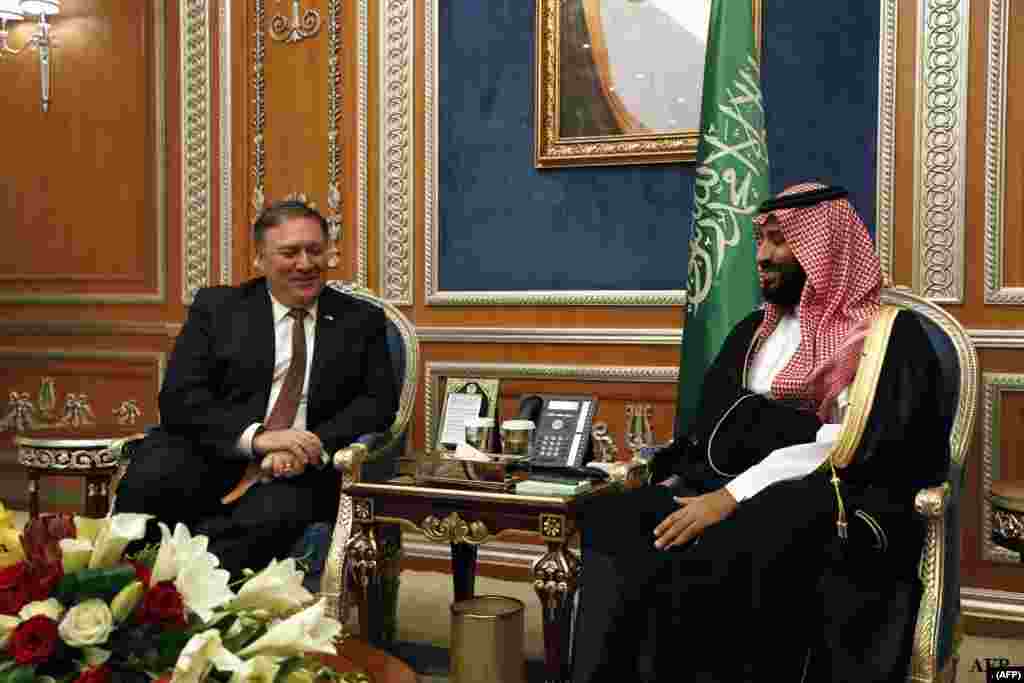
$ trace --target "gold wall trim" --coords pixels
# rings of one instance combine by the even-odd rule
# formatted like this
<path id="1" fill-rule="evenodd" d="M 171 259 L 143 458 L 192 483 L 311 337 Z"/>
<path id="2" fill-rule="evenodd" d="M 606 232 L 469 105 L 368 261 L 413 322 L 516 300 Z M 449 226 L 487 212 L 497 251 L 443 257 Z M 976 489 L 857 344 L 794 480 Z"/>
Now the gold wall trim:
<path id="1" fill-rule="evenodd" d="M 879 48 L 879 85 L 878 102 L 876 182 L 876 244 L 883 274 L 889 282 L 893 282 L 893 247 L 895 200 L 896 97 L 899 1 L 895 0 L 881 0 L 881 9 Z"/>
<path id="2" fill-rule="evenodd" d="M 962 587 L 960 592 L 962 615 L 977 618 L 1016 622 L 1024 622 L 1024 596 L 1020 593 L 978 588 Z"/>
<path id="3" fill-rule="evenodd" d="M 198 288 L 210 285 L 211 256 L 210 243 L 210 206 L 209 201 L 211 189 L 210 168 L 210 31 L 207 0 L 186 0 L 180 7 L 181 27 L 180 50 L 181 71 L 182 185 L 183 209 L 182 213 L 183 303 L 189 304 Z"/>
<path id="4" fill-rule="evenodd" d="M 414 0 L 387 0 L 380 18 L 380 47 L 381 81 L 379 109 L 381 138 L 379 162 L 382 176 L 380 186 L 380 248 L 381 296 L 395 305 L 413 305 L 414 204 L 413 83 L 414 55 Z M 431 146 L 425 153 L 428 159 L 433 152 L 432 136 L 428 136 Z"/>
<path id="5" fill-rule="evenodd" d="M 983 412 L 982 436 L 983 456 L 982 466 L 983 470 L 982 511 L 982 528 L 981 532 L 983 560 L 1019 563 L 1018 555 L 992 543 L 992 508 L 989 496 L 993 480 L 1000 479 L 1001 467 L 1000 439 L 1001 435 L 1000 413 L 1003 395 L 1009 392 L 1024 392 L 1024 374 L 1014 373 L 987 373 L 982 374 Z"/>
<path id="6" fill-rule="evenodd" d="M 109 360 L 132 361 L 145 360 L 156 361 L 157 375 L 153 396 L 157 395 L 165 373 L 167 360 L 167 354 L 163 352 L 149 351 L 113 351 L 91 350 L 81 351 L 55 348 L 27 349 L 16 347 L 0 347 L 0 360 L 11 359 L 75 360 Z"/>
<path id="7" fill-rule="evenodd" d="M 356 39 L 357 55 L 357 131 L 356 135 L 357 149 L 356 171 L 357 249 L 355 283 L 362 287 L 369 289 L 367 264 L 369 248 L 368 204 L 368 146 L 369 125 L 368 110 L 369 75 L 369 0 L 359 0 L 357 8 L 358 35 Z"/>
<path id="8" fill-rule="evenodd" d="M 182 326 L 180 323 L 170 323 L 135 321 L 110 321 L 47 320 L 38 322 L 24 321 L 0 321 L 0 336 L 156 336 L 170 338 L 176 338 Z"/>
<path id="9" fill-rule="evenodd" d="M 427 438 L 426 443 L 434 443 L 435 416 L 439 414 L 442 378 L 450 376 L 485 378 L 546 380 L 557 379 L 585 382 L 624 382 L 677 384 L 679 368 L 660 366 L 594 366 L 453 362 L 426 362 L 424 385 L 424 415 Z"/>
<path id="10" fill-rule="evenodd" d="M 156 233 L 156 292 L 144 294 L 120 293 L 72 293 L 68 294 L 22 293 L 0 293 L 0 303 L 48 304 L 142 303 L 162 303 L 166 296 L 167 269 L 166 256 L 167 226 L 166 198 L 167 192 L 166 167 L 166 137 L 167 119 L 165 111 L 166 85 L 166 25 L 165 0 L 153 0 L 152 13 L 153 52 L 152 123 L 154 127 L 153 172 L 153 215 L 151 219 Z"/>
<path id="11" fill-rule="evenodd" d="M 232 120 L 232 56 L 233 52 L 231 32 L 232 0 L 219 0 L 219 77 L 220 99 L 219 136 L 220 204 L 220 284 L 232 284 L 233 272 L 233 199 L 232 166 L 233 141 Z"/>
<path id="12" fill-rule="evenodd" d="M 964 262 L 966 186 L 967 100 L 969 53 L 969 0 L 923 0 L 919 5 L 916 65 L 914 216 L 914 292 L 937 302 L 963 303 L 965 268 Z"/>
<path id="13" fill-rule="evenodd" d="M 683 332 L 678 329 L 641 329 L 581 328 L 550 329 L 522 328 L 455 327 L 417 327 L 417 335 L 422 343 L 518 343 L 541 344 L 626 344 L 679 346 Z"/>
<path id="14" fill-rule="evenodd" d="M 1024 286 L 1006 287 L 1004 281 L 1005 222 L 1004 224 L 1006 144 L 1004 129 L 1006 118 L 1007 59 L 1010 0 L 991 0 L 988 18 L 987 92 L 985 150 L 985 290 L 984 299 L 986 304 L 1001 305 L 1024 305 Z"/>
<path id="15" fill-rule="evenodd" d="M 423 61 L 424 87 L 423 126 L 424 146 L 424 192 L 422 201 L 424 214 L 424 281 L 427 305 L 550 305 L 555 306 L 576 305 L 661 306 L 684 306 L 686 299 L 685 289 L 673 290 L 563 290 L 485 291 L 443 291 L 439 289 L 438 258 L 439 249 L 438 172 L 438 152 L 436 147 L 438 135 L 438 48 L 437 41 L 439 0 L 424 0 L 424 57 Z"/>

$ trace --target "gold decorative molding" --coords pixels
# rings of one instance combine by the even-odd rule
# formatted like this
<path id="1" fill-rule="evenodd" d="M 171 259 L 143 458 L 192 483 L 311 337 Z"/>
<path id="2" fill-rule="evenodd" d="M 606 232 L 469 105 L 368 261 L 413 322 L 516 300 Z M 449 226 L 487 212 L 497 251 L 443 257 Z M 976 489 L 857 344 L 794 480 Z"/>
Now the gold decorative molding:
<path id="1" fill-rule="evenodd" d="M 1003 395 L 1009 392 L 1024 392 L 1024 374 L 985 372 L 982 380 L 983 402 L 983 413 L 982 436 L 983 457 L 982 464 L 983 486 L 981 498 L 982 508 L 981 512 L 982 522 L 981 536 L 983 560 L 1019 563 L 1018 554 L 1004 549 L 992 542 L 992 506 L 990 498 L 992 482 L 1000 477 L 1004 470 L 1000 448 L 1000 443 L 1002 432 L 1001 417 L 1002 401 Z"/>
<path id="2" fill-rule="evenodd" d="M 410 0 L 387 0 L 380 18 L 380 56 L 382 85 L 380 89 L 381 139 L 379 163 L 382 176 L 380 191 L 381 222 L 380 243 L 381 292 L 384 299 L 396 305 L 413 305 L 413 276 L 414 230 L 413 213 L 414 163 L 413 126 L 414 2 Z M 435 151 L 431 148 L 424 153 L 428 158 Z M 434 83 L 427 86 L 433 91 Z"/>
<path id="3" fill-rule="evenodd" d="M 27 392 L 6 389 L 8 401 L 5 412 L 0 418 L 0 430 L 19 432 L 34 429 L 58 426 L 75 427 L 94 424 L 96 419 L 87 395 L 82 392 L 70 392 L 65 395 L 61 416 L 54 413 L 58 403 L 56 383 L 52 377 L 44 376 L 40 378 L 40 388 L 35 402 Z M 26 349 L 18 347 L 0 347 L 0 361 L 20 361 L 36 359 L 46 361 L 79 360 L 132 361 L 146 360 L 154 362 L 157 370 L 153 388 L 154 397 L 159 391 L 166 367 L 166 354 L 162 352 L 134 351 L 83 351 L 59 349 Z M 114 409 L 114 417 L 125 417 L 128 421 L 121 424 L 131 424 L 142 414 L 134 399 L 122 400 L 120 407 Z"/>
<path id="4" fill-rule="evenodd" d="M 876 245 L 883 275 L 889 282 L 893 282 L 893 242 L 895 214 L 895 178 L 897 53 L 899 0 L 881 0 L 880 9 L 879 58 L 879 80 L 876 165 Z"/>
<path id="5" fill-rule="evenodd" d="M 272 38 L 278 42 L 289 43 L 296 43 L 314 36 L 319 32 L 321 25 L 321 17 L 318 9 L 308 9 L 301 12 L 300 0 L 292 0 L 291 7 L 292 12 L 290 18 L 279 14 L 272 17 L 269 31 Z"/>
<path id="6" fill-rule="evenodd" d="M 182 160 L 183 238 L 182 252 L 183 264 L 183 303 L 190 304 L 197 289 L 210 285 L 211 254 L 210 249 L 210 126 L 210 31 L 207 0 L 185 0 L 180 9 L 181 23 L 180 53 L 181 71 Z"/>
<path id="7" fill-rule="evenodd" d="M 232 10 L 232 0 L 219 0 L 218 4 L 219 46 L 219 83 L 220 105 L 219 129 L 220 191 L 220 284 L 228 285 L 233 284 L 233 196 L 232 163 L 233 138 L 232 125 L 232 83 L 233 79 L 232 56 L 233 52 L 231 24 Z"/>
<path id="8" fill-rule="evenodd" d="M 477 545 L 484 543 L 490 538 L 490 533 L 484 523 L 479 521 L 466 521 L 456 512 L 452 512 L 442 520 L 432 515 L 425 518 L 421 524 L 420 529 L 428 539 L 435 542 L 462 543 Z"/>
<path id="9" fill-rule="evenodd" d="M 947 303 L 963 303 L 965 268 L 966 143 L 968 70 L 969 0 L 923 0 L 919 6 L 916 84 L 914 210 L 914 291 L 931 300 Z"/>
<path id="10" fill-rule="evenodd" d="M 1006 141 L 1005 136 L 1006 110 L 1008 31 L 1010 7 L 1010 0 L 990 0 L 988 20 L 988 37 L 985 154 L 985 303 L 995 305 L 1024 305 L 1024 286 L 1008 287 L 1004 285 L 1005 243 L 1004 213 L 1006 198 L 1005 170 L 1006 166 Z"/>
<path id="11" fill-rule="evenodd" d="M 560 329 L 465 327 L 439 327 L 423 326 L 415 328 L 421 343 L 464 343 L 468 344 L 487 343 L 572 344 L 662 345 L 677 346 L 681 343 L 682 330 L 673 328 L 655 329 L 599 328 L 564 328 Z"/>
<path id="12" fill-rule="evenodd" d="M 357 246 L 355 283 L 363 287 L 369 287 L 367 269 L 368 249 L 368 202 L 368 140 L 369 128 L 368 105 L 369 79 L 369 0 L 358 0 L 357 12 L 358 34 L 356 39 L 357 53 L 357 130 L 356 134 L 357 146 L 356 172 L 357 234 Z"/>
<path id="13" fill-rule="evenodd" d="M 341 49 L 341 0 L 328 0 L 327 19 L 328 41 L 327 96 L 327 184 L 325 190 L 327 210 L 323 212 L 328 223 L 330 241 L 337 242 L 341 237 L 343 201 L 341 189 L 342 171 L 342 135 L 340 129 L 342 110 L 341 91 L 343 70 L 339 61 Z M 264 38 L 265 0 L 254 0 L 253 93 L 253 150 L 251 174 L 253 187 L 250 203 L 250 223 L 254 222 L 259 213 L 267 205 L 265 136 L 266 132 L 266 44 Z M 313 193 L 291 193 L 302 198 L 313 197 Z M 356 278 L 361 282 L 365 281 L 365 271 Z M 360 239 L 359 251 L 366 247 Z M 319 12 L 308 10 L 316 13 L 319 28 Z"/>
<path id="14" fill-rule="evenodd" d="M 183 326 L 179 323 L 167 323 L 140 321 L 98 321 L 62 320 L 21 321 L 0 321 L 0 336 L 155 336 L 175 339 Z"/>
<path id="15" fill-rule="evenodd" d="M 77 293 L 61 294 L 0 292 L 0 303 L 55 304 L 140 303 L 159 303 L 164 301 L 166 295 L 167 269 L 166 257 L 167 225 L 166 197 L 168 193 L 166 170 L 167 165 L 166 138 L 167 121 L 165 105 L 167 73 L 166 68 L 166 0 L 154 0 L 150 8 L 151 16 L 153 59 L 151 102 L 153 113 L 152 122 L 154 137 L 151 157 L 153 180 L 153 212 L 151 224 L 155 231 L 156 256 L 155 261 L 156 293 Z M 89 275 L 73 278 L 81 280 L 115 281 L 123 278 L 112 277 L 108 274 Z M 12 279 L 23 282 L 27 277 L 15 275 Z M 66 273 L 53 279 L 67 278 Z"/>
<path id="16" fill-rule="evenodd" d="M 584 382 L 624 382 L 677 384 L 679 367 L 650 366 L 634 367 L 612 366 L 538 365 L 524 364 L 455 362 L 426 362 L 424 381 L 424 417 L 428 444 L 432 442 L 436 430 L 435 417 L 438 413 L 440 398 L 443 394 L 440 385 L 442 379 L 451 376 L 484 378 L 544 380 L 549 379 L 563 379 Z"/>

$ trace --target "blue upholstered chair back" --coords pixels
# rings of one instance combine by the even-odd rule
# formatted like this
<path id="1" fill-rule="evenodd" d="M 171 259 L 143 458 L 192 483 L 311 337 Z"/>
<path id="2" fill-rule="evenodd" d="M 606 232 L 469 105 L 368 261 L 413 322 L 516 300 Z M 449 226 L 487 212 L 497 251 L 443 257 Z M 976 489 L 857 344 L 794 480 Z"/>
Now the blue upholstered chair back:
<path id="1" fill-rule="evenodd" d="M 882 301 L 914 311 L 918 315 L 938 357 L 942 376 L 942 388 L 938 397 L 942 423 L 936 427 L 949 431 L 950 465 L 944 486 L 920 491 L 915 502 L 918 512 L 926 518 L 928 529 L 919 569 L 922 585 L 922 593 L 915 632 L 913 653 L 908 675 L 910 681 L 939 681 L 951 665 L 955 628 L 960 612 L 960 526 L 961 496 L 966 470 L 966 459 L 974 424 L 976 409 L 978 365 L 975 350 L 966 332 L 956 319 L 940 307 L 905 290 L 884 290 Z"/>

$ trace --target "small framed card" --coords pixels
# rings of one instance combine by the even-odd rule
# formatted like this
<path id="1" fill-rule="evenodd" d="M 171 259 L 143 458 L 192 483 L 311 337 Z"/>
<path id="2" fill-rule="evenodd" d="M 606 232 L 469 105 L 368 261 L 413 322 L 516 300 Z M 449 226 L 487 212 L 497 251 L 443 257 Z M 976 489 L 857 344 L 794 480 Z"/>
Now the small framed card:
<path id="1" fill-rule="evenodd" d="M 460 443 L 465 443 L 465 424 L 468 419 L 482 416 L 495 418 L 500 379 L 462 378 L 449 377 L 446 382 L 444 402 L 442 408 L 440 424 L 437 431 L 437 449 L 442 450 L 452 450 Z"/>

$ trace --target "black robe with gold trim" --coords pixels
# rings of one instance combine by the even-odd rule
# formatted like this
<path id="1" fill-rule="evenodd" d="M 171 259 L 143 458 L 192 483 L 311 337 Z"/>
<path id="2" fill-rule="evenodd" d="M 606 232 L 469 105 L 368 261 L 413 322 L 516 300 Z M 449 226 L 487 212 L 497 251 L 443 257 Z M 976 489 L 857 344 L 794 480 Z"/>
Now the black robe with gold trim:
<path id="1" fill-rule="evenodd" d="M 655 482 L 675 472 L 683 478 L 682 489 L 653 485 L 616 497 L 597 498 L 582 513 L 584 563 L 574 646 L 574 681 L 644 680 L 643 671 L 657 681 L 903 681 L 907 673 L 920 589 L 917 570 L 925 524 L 913 511 L 916 491 L 945 481 L 949 463 L 949 419 L 941 414 L 938 398 L 941 378 L 937 357 L 916 315 L 905 310 L 897 315 L 878 381 L 874 402 L 852 464 L 838 472 L 850 535 L 843 541 L 837 535 L 837 497 L 826 468 L 798 480 L 778 482 L 739 504 L 732 517 L 704 531 L 698 541 L 666 552 L 653 549 L 653 527 L 677 507 L 672 495 L 713 491 L 728 482 L 709 465 L 709 453 L 718 471 L 739 472 L 782 446 L 812 441 L 820 423 L 807 409 L 759 397 L 744 398 L 743 377 L 761 312 L 750 315 L 733 330 L 705 378 L 703 400 L 692 431 L 654 459 Z"/>

